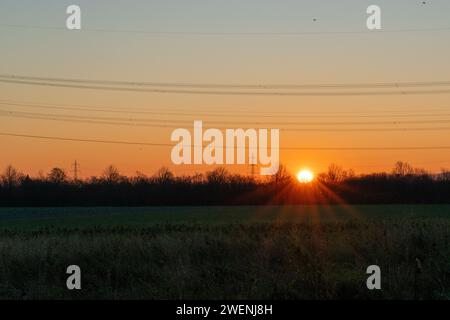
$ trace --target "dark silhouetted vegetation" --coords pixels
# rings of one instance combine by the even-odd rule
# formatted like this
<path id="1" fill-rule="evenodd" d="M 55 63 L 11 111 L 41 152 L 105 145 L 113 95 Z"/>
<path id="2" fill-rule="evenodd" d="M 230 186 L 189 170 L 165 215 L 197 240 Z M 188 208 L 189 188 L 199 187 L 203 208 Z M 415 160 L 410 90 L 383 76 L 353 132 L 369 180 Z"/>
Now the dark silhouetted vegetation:
<path id="1" fill-rule="evenodd" d="M 276 175 L 264 178 L 256 178 L 244 175 L 230 174 L 223 168 L 218 168 L 205 174 L 198 174 L 176 177 L 168 168 L 161 168 L 155 175 L 148 177 L 140 173 L 133 177 L 122 176 L 118 169 L 113 166 L 106 168 L 102 176 L 79 180 L 70 180 L 64 170 L 57 168 L 52 169 L 47 176 L 33 177 L 22 174 L 11 166 L 7 167 L 1 176 L 0 195 L 0 206 L 142 206 L 165 205 L 256 205 L 279 204 L 331 204 L 342 203 L 365 204 L 416 203 L 450 203 L 450 172 L 445 170 L 440 174 L 430 174 L 422 169 L 417 169 L 404 162 L 398 162 L 390 173 L 378 173 L 357 175 L 351 170 L 346 170 L 335 164 L 330 165 L 327 172 L 319 174 L 313 183 L 300 185 L 282 166 Z"/>

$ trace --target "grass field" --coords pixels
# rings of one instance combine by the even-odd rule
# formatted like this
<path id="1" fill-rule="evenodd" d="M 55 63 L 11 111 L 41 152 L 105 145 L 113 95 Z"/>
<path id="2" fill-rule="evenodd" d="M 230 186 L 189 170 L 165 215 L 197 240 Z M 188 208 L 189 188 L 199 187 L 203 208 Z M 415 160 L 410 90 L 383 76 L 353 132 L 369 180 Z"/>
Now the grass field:
<path id="1" fill-rule="evenodd" d="M 334 222 L 350 220 L 385 219 L 435 219 L 439 218 L 450 219 L 450 205 L 342 205 L 314 206 L 263 206 L 247 207 L 243 206 L 229 207 L 220 206 L 214 207 L 92 207 L 36 208 L 0 208 L 0 229 L 33 230 L 52 227 L 69 229 L 74 228 L 123 226 L 138 227 L 152 226 L 156 224 L 181 224 L 186 223 L 213 224 L 217 225 L 235 223 L 265 223 L 284 222 L 289 223 Z"/>
<path id="2" fill-rule="evenodd" d="M 450 205 L 399 205 L 395 206 L 320 206 L 253 207 L 111 208 L 0 208 L 0 298 L 21 299 L 71 299 L 75 298 L 154 299 L 450 299 Z M 66 287 L 66 267 L 72 264 L 80 265 L 82 272 L 82 291 L 68 291 Z M 366 268 L 373 264 L 380 265 L 382 272 L 382 291 L 369 291 L 366 287 Z"/>

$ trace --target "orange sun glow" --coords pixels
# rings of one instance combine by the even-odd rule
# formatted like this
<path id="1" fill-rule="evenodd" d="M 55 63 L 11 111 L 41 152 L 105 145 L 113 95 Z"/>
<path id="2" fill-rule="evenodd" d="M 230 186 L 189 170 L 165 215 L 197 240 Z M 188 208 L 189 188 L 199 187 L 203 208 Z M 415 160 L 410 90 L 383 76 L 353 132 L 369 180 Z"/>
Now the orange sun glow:
<path id="1" fill-rule="evenodd" d="M 306 170 L 301 170 L 297 175 L 297 180 L 301 183 L 309 183 L 313 181 L 314 177 L 314 175 L 312 171 L 310 170 L 304 169 Z"/>

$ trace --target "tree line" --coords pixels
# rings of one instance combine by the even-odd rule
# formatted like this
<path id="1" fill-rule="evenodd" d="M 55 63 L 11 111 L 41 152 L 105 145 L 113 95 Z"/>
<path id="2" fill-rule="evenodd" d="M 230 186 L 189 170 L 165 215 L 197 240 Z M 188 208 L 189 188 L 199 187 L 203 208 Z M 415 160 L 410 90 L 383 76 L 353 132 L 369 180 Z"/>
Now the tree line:
<path id="1" fill-rule="evenodd" d="M 232 174 L 222 167 L 202 174 L 198 173 L 184 176 L 176 176 L 167 168 L 163 167 L 150 177 L 138 172 L 133 177 L 123 176 L 115 166 L 108 166 L 101 175 L 83 179 L 72 180 L 62 168 L 54 168 L 46 175 L 41 174 L 37 177 L 31 177 L 20 172 L 12 166 L 7 166 L 0 176 L 0 206 L 100 206 L 209 205 L 256 205 L 323 204 L 351 203 L 358 204 L 425 203 L 450 203 L 450 171 L 444 169 L 438 174 L 430 174 L 426 170 L 415 168 L 408 163 L 398 161 L 390 172 L 386 172 L 356 175 L 352 169 L 347 170 L 336 164 L 331 164 L 326 171 L 318 175 L 314 181 L 308 184 L 300 184 L 285 167 L 281 166 L 277 174 L 263 179 L 247 175 Z"/>

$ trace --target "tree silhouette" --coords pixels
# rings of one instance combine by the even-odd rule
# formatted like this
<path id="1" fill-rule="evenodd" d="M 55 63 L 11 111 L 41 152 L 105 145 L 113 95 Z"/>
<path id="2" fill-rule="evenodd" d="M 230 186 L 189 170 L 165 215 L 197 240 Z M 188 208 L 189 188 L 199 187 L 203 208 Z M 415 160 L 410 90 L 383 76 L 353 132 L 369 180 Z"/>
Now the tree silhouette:
<path id="1" fill-rule="evenodd" d="M 55 184 L 61 184 L 66 182 L 67 180 L 67 176 L 64 170 L 60 168 L 54 167 L 50 172 L 47 177 L 49 181 Z"/>
<path id="2" fill-rule="evenodd" d="M 174 179 L 174 174 L 166 167 L 162 167 L 156 172 L 154 178 L 155 182 L 159 183 L 160 184 L 167 184 L 171 183 Z"/>
<path id="3" fill-rule="evenodd" d="M 6 188 L 10 189 L 18 185 L 20 181 L 21 175 L 15 168 L 10 165 L 8 165 L 1 176 L 1 182 Z"/>
<path id="4" fill-rule="evenodd" d="M 441 172 L 439 176 L 442 181 L 450 181 L 450 171 L 446 169 L 442 168 L 444 169 L 441 169 Z"/>
<path id="5" fill-rule="evenodd" d="M 279 184 L 288 183 L 292 181 L 292 176 L 284 165 L 280 164 L 278 172 L 276 174 L 271 176 L 271 181 L 276 184 Z"/>
<path id="6" fill-rule="evenodd" d="M 415 174 L 414 173 L 414 168 L 408 163 L 401 161 L 397 161 L 395 164 L 394 168 L 392 173 L 397 176 L 402 176 L 402 177 Z"/>
<path id="7" fill-rule="evenodd" d="M 226 169 L 222 167 L 219 167 L 211 171 L 207 172 L 206 177 L 207 183 L 217 185 L 224 184 L 228 181 L 229 175 L 229 174 Z"/>
<path id="8" fill-rule="evenodd" d="M 111 165 L 110 165 L 104 170 L 103 174 L 103 178 L 107 183 L 112 184 L 118 183 L 121 179 L 121 176 L 119 171 L 115 166 Z"/>
<path id="9" fill-rule="evenodd" d="M 328 166 L 327 176 L 326 174 L 326 176 L 328 181 L 336 183 L 342 181 L 344 178 L 344 171 L 342 167 L 336 164 L 333 163 Z"/>

